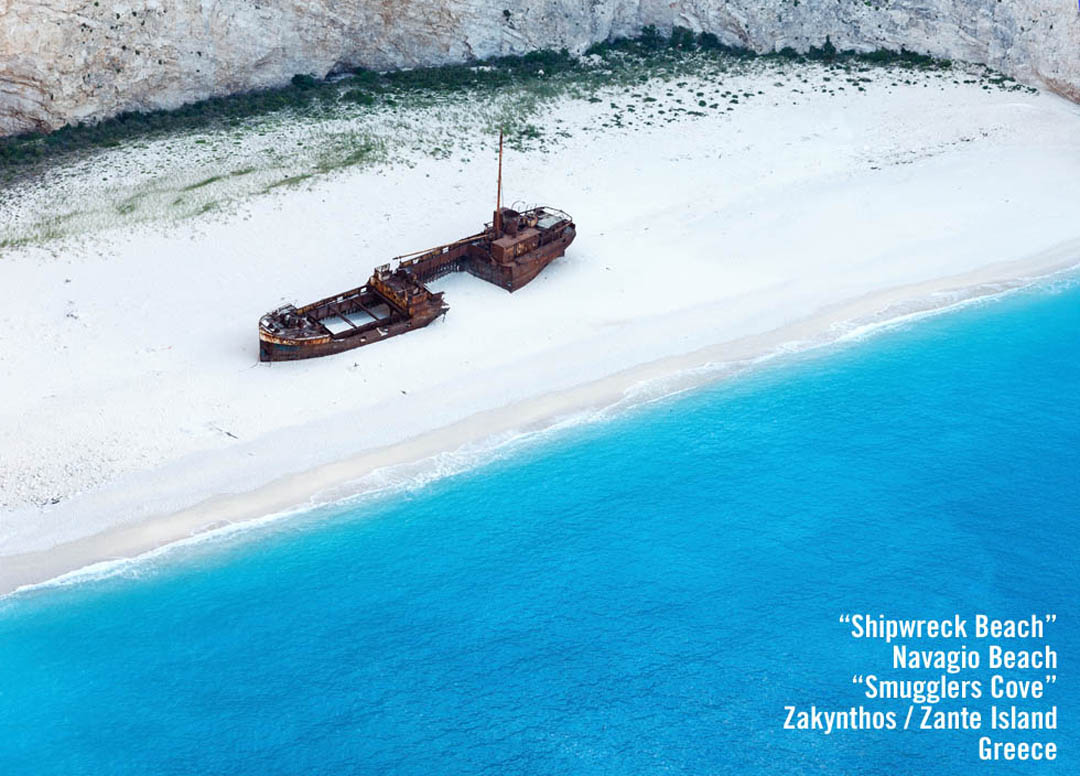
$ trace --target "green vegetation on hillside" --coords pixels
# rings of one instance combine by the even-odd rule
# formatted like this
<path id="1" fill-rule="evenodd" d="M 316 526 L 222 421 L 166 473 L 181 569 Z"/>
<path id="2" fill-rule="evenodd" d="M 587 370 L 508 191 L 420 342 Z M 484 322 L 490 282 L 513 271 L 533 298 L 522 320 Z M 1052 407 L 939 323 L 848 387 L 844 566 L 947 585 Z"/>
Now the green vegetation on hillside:
<path id="1" fill-rule="evenodd" d="M 103 121 L 68 126 L 50 133 L 29 133 L 0 139 L 0 180 L 8 180 L 79 152 L 111 147 L 135 140 L 146 140 L 181 132 L 240 128 L 253 119 L 277 114 L 298 118 L 333 118 L 382 105 L 392 106 L 466 92 L 512 90 L 542 98 L 569 90 L 578 95 L 584 90 L 647 80 L 653 74 L 669 75 L 692 71 L 703 59 L 733 64 L 758 59 L 824 63 L 849 70 L 877 66 L 933 70 L 947 70 L 952 63 L 907 51 L 839 52 L 828 39 L 822 48 L 812 48 L 803 55 L 789 48 L 763 55 L 722 44 L 716 36 L 676 27 L 667 38 L 654 27 L 646 27 L 638 38 L 606 41 L 592 46 L 580 60 L 565 51 L 538 51 L 519 56 L 496 57 L 480 62 L 377 73 L 362 68 L 323 79 L 299 73 L 284 87 L 205 99 L 175 109 L 123 113 Z M 1001 88 L 1023 88 L 1000 75 L 993 83 Z M 529 125 L 523 124 L 518 133 L 527 134 Z"/>

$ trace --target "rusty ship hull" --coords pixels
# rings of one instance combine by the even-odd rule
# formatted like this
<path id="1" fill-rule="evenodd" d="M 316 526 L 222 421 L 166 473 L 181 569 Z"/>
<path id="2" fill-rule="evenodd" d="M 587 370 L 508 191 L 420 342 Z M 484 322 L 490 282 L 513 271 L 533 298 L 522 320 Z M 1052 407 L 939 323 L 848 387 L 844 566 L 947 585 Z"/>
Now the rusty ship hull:
<path id="1" fill-rule="evenodd" d="M 284 307 L 274 312 L 284 316 L 296 316 L 303 321 L 318 322 L 301 326 L 309 331 L 296 332 L 294 327 L 288 333 L 276 334 L 272 323 L 265 320 L 260 323 L 260 361 L 288 361 L 331 355 L 383 340 L 428 325 L 445 312 L 446 307 L 441 301 L 442 294 L 432 295 L 431 303 L 415 307 L 412 313 L 389 304 L 384 297 L 368 284 L 351 291 L 321 300 L 300 308 Z M 336 331 L 326 324 L 331 318 L 345 325 Z"/>
<path id="2" fill-rule="evenodd" d="M 442 293 L 431 292 L 426 283 L 453 272 L 466 272 L 513 293 L 533 280 L 548 264 L 563 255 L 576 236 L 576 227 L 570 215 L 554 208 L 538 207 L 521 212 L 506 208 L 497 208 L 493 222 L 478 234 L 416 254 L 409 254 L 376 268 L 366 285 L 301 307 L 286 305 L 263 316 L 259 323 L 260 361 L 297 360 L 334 354 L 377 342 L 427 326 L 449 310 Z"/>

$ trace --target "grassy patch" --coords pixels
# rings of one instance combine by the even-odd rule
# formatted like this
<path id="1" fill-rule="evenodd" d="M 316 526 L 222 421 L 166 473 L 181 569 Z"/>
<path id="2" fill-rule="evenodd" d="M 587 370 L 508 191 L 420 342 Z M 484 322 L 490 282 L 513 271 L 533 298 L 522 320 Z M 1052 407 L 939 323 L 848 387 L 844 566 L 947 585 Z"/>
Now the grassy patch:
<path id="1" fill-rule="evenodd" d="M 189 185 L 182 188 L 181 191 L 192 191 L 207 186 L 223 179 L 224 175 L 215 175 Z"/>
<path id="2" fill-rule="evenodd" d="M 314 173 L 301 173 L 303 174 L 294 175 L 267 185 L 264 190 L 269 191 L 281 187 L 294 185 L 312 177 Z"/>
<path id="3" fill-rule="evenodd" d="M 758 58 L 751 50 L 725 45 L 712 33 L 695 34 L 677 26 L 667 38 L 652 27 L 646 27 L 638 38 L 608 40 L 588 48 L 586 59 L 603 59 L 603 66 L 598 68 L 563 51 L 535 51 L 522 56 L 497 57 L 480 62 L 377 73 L 362 68 L 326 80 L 299 73 L 287 86 L 206 99 L 169 110 L 123 113 L 103 121 L 70 125 L 50 133 L 32 133 L 0 138 L 0 179 L 11 180 L 16 171 L 38 168 L 44 162 L 63 158 L 77 152 L 111 147 L 137 140 L 141 142 L 179 132 L 242 129 L 253 119 L 278 114 L 295 118 L 325 118 L 382 104 L 391 106 L 449 95 L 510 89 L 543 97 L 573 88 L 647 81 L 651 71 L 678 69 L 681 62 L 702 57 L 731 62 Z M 947 69 L 952 63 L 913 52 L 882 50 L 866 53 L 838 51 L 828 39 L 823 46 L 800 53 L 788 47 L 763 58 L 868 66 L 897 66 L 921 69 Z M 1008 88 L 1014 84 L 1001 79 L 992 85 Z"/>
<path id="4" fill-rule="evenodd" d="M 757 102 L 789 102 L 788 93 L 857 94 L 870 82 L 923 86 L 937 80 L 1007 90 L 1027 89 L 984 68 L 961 66 L 904 51 L 862 54 L 836 51 L 830 42 L 802 53 L 790 49 L 763 55 L 724 45 L 714 36 L 677 29 L 668 38 L 651 28 L 635 39 L 611 40 L 592 47 L 581 59 L 550 51 L 467 64 L 382 73 L 359 70 L 326 81 L 302 75 L 281 89 L 206 100 L 176 110 L 124 115 L 91 125 L 64 128 L 54 133 L 0 138 L 0 182 L 0 201 L 11 195 L 29 215 L 0 225 L 0 248 L 163 217 L 181 219 L 339 170 L 375 164 L 414 166 L 421 157 L 467 163 L 481 153 L 492 153 L 491 136 L 503 130 L 509 149 L 549 152 L 572 133 L 589 133 L 699 119 L 706 114 L 725 118 Z M 553 104 L 564 97 L 592 103 L 591 118 L 582 126 L 566 126 Z M 61 224 L 54 215 L 73 206 L 64 186 L 53 185 L 72 174 L 84 177 L 88 189 L 81 203 Z M 759 75 L 766 91 L 739 86 Z M 870 77 L 874 68 L 886 68 L 886 78 Z M 124 147 L 107 155 L 94 152 L 119 145 Z"/>

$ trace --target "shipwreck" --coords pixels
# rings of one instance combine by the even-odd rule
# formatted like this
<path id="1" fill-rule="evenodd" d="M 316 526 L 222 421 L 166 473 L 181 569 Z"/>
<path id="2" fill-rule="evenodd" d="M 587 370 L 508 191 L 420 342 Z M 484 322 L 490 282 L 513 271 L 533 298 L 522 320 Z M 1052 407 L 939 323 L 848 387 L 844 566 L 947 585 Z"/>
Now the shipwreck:
<path id="1" fill-rule="evenodd" d="M 428 325 L 449 310 L 441 292 L 432 292 L 426 284 L 452 272 L 465 272 L 513 292 L 530 282 L 552 261 L 563 255 L 577 233 L 571 216 L 555 208 L 540 205 L 519 211 L 501 206 L 503 138 L 500 133 L 496 207 L 492 220 L 481 232 L 444 245 L 400 256 L 378 267 L 364 285 L 301 307 L 289 304 L 264 315 L 259 322 L 259 352 L 261 361 L 295 360 L 332 354 L 375 343 Z"/>

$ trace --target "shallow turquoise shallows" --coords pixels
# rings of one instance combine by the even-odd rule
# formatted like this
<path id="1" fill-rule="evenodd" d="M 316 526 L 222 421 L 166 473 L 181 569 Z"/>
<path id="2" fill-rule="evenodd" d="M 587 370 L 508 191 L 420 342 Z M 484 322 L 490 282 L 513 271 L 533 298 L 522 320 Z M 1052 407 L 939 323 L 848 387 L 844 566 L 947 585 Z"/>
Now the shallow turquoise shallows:
<path id="1" fill-rule="evenodd" d="M 1080 287 L 1059 283 L 955 311 L 629 413 L 613 421 L 556 433 L 497 462 L 407 493 L 251 531 L 245 539 L 210 543 L 145 563 L 137 574 L 28 593 L 0 603 L 0 774 L 820 774 L 1080 774 L 1080 627 Z M 907 705 L 860 699 L 852 674 L 896 676 L 887 645 L 851 639 L 837 619 L 845 611 L 908 617 L 1059 615 L 1047 634 L 1063 666 L 1043 706 L 1058 706 L 1059 730 L 1024 734 L 993 731 L 998 740 L 1053 740 L 1062 752 L 1055 764 L 979 764 L 976 732 L 796 732 L 784 730 L 785 706 L 906 710 Z M 906 678 L 937 678 L 941 671 L 915 671 Z"/>

